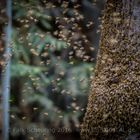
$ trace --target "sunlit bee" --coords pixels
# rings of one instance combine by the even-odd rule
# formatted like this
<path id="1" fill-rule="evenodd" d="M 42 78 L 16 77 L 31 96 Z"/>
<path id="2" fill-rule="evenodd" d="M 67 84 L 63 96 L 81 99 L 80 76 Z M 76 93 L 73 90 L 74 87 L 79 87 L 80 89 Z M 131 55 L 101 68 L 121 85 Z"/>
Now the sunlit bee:
<path id="1" fill-rule="evenodd" d="M 46 112 L 43 114 L 46 116 L 48 116 L 48 113 Z"/>
<path id="2" fill-rule="evenodd" d="M 64 117 L 61 115 L 58 117 L 61 119 Z"/>
<path id="3" fill-rule="evenodd" d="M 22 120 L 24 120 L 28 117 L 24 116 L 23 115 Z"/>
<path id="4" fill-rule="evenodd" d="M 11 115 L 9 116 L 13 119 L 15 119 L 15 115 Z"/>

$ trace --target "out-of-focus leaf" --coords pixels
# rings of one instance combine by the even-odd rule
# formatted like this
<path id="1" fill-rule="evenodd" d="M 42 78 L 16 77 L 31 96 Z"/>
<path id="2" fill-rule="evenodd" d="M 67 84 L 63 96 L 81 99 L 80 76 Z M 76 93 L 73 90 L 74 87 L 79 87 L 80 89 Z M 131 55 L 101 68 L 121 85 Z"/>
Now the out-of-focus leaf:
<path id="1" fill-rule="evenodd" d="M 42 18 L 41 22 L 43 26 L 47 29 L 52 29 L 52 28 L 51 24 L 47 21 L 43 19 Z"/>
<path id="2" fill-rule="evenodd" d="M 20 76 L 25 76 L 31 74 L 33 75 L 41 73 L 42 71 L 46 69 L 47 68 L 32 66 L 24 64 L 12 64 L 11 67 L 11 76 L 15 77 Z"/>

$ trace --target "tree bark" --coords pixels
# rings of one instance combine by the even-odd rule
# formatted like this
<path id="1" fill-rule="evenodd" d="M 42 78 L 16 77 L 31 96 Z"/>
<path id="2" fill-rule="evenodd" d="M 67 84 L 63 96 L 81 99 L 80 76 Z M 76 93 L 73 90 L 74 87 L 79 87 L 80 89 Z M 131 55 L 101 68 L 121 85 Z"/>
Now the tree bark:
<path id="1" fill-rule="evenodd" d="M 107 0 L 106 5 L 104 12 L 104 16 L 102 20 L 102 27 L 100 44 L 94 78 L 91 84 L 91 93 L 88 100 L 87 110 L 81 128 L 81 135 L 82 139 L 88 140 L 97 139 L 97 140 L 102 139 L 115 140 L 124 140 L 124 137 L 132 131 L 136 132 L 140 132 L 140 0 Z"/>

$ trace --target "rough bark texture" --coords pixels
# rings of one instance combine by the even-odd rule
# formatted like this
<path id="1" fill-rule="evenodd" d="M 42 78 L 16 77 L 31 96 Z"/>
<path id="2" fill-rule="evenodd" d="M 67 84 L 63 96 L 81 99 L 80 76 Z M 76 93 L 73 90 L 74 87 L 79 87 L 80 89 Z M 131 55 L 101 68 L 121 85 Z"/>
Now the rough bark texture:
<path id="1" fill-rule="evenodd" d="M 91 93 L 89 97 L 87 109 L 81 128 L 81 135 L 82 139 L 87 140 L 94 140 L 92 139 L 103 140 L 105 139 L 110 140 L 124 140 L 126 136 L 131 131 L 140 132 L 140 0 L 107 0 L 103 18 L 102 23 L 102 28 L 100 45 L 100 49 L 98 55 L 97 64 L 94 77 L 91 88 Z"/>

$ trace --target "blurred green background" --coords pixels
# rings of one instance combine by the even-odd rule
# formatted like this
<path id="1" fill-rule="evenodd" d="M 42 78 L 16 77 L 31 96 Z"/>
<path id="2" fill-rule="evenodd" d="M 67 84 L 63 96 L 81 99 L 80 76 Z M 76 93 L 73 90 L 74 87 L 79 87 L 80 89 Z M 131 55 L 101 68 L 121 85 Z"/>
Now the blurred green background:
<path id="1" fill-rule="evenodd" d="M 67 1 L 61 0 L 21 0 L 23 1 L 13 0 L 12 7 L 13 11 L 12 46 L 11 81 L 10 104 L 10 139 L 13 140 L 34 140 L 32 139 L 39 140 L 71 140 L 80 139 L 79 132 L 82 119 L 85 112 L 90 86 L 90 81 L 94 74 L 94 68 L 96 60 L 96 54 L 98 49 L 99 35 L 98 28 L 99 30 L 99 18 L 101 14 L 101 10 L 103 9 L 104 1 L 100 0 L 95 1 L 89 0 L 71 0 Z M 3 51 L 1 48 L 1 55 Z M 2 63 L 2 56 L 1 59 L 1 65 Z M 4 21 L 6 20 L 3 16 Z"/>

